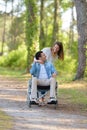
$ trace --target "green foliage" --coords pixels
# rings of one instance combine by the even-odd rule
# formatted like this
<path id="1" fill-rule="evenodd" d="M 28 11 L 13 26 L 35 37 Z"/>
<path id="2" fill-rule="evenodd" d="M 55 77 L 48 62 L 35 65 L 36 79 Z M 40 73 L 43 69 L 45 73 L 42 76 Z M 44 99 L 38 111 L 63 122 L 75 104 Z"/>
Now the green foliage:
<path id="1" fill-rule="evenodd" d="M 20 17 L 14 17 L 13 22 L 12 20 L 11 26 L 9 30 L 7 39 L 7 43 L 9 50 L 10 51 L 18 49 L 19 45 L 21 45 L 22 41 L 23 43 L 24 37 L 24 31 L 25 33 L 24 26 L 24 21 L 23 20 L 25 16 L 24 15 Z"/>
<path id="2" fill-rule="evenodd" d="M 67 72 L 67 74 L 70 73 L 75 73 L 76 72 L 78 61 L 77 63 L 78 57 L 77 51 L 78 53 L 77 46 L 77 42 L 74 42 L 71 47 L 70 49 L 69 46 L 67 42 L 69 42 L 66 40 L 68 39 L 63 37 L 63 40 L 67 41 L 66 42 L 65 41 L 63 45 L 64 47 L 64 61 L 57 60 L 55 63 L 55 65 L 57 69 L 59 72 L 59 73 L 63 73 L 62 74 Z"/>
<path id="3" fill-rule="evenodd" d="M 0 57 L 0 65 L 2 66 L 21 69 L 27 67 L 25 66 L 30 66 L 33 60 L 34 55 L 38 49 L 39 47 L 39 43 L 38 41 L 39 37 L 39 33 L 40 11 L 40 1 L 36 0 L 24 0 L 25 2 L 26 9 L 22 14 L 21 12 L 20 17 L 17 15 L 13 16 L 12 26 L 11 23 L 11 18 L 9 14 L 7 14 L 6 29 L 6 40 L 4 44 L 4 49 L 5 54 L 7 51 L 6 49 L 8 44 L 8 50 L 14 50 L 11 52 L 6 56 Z M 69 29 L 65 30 L 62 30 L 62 24 L 61 17 L 63 13 L 71 8 L 73 4 L 72 1 L 68 0 L 61 0 L 60 3 L 59 14 L 58 16 L 59 32 L 58 40 L 63 42 L 64 47 L 64 51 L 65 57 L 64 61 L 62 63 L 59 59 L 55 64 L 57 69 L 61 75 L 66 73 L 67 71 L 67 74 L 74 73 L 75 73 L 77 67 L 78 61 L 77 62 L 78 56 L 77 51 L 78 53 L 77 46 L 78 46 L 76 41 L 75 40 L 72 44 L 68 42 L 70 41 L 69 34 L 70 30 Z M 44 5 L 45 9 L 44 10 L 44 15 L 43 24 L 45 36 L 45 45 L 44 43 L 43 47 L 51 46 L 52 34 L 53 25 L 54 17 L 53 18 L 54 12 L 54 1 L 52 0 L 51 1 L 47 0 L 45 2 L 44 0 Z M 5 13 L 1 14 L 0 15 L 0 40 L 2 41 L 3 24 L 4 14 Z M 25 42 L 26 46 L 26 49 L 22 48 L 23 52 L 23 53 L 18 49 L 21 48 L 23 42 Z M 74 33 L 74 40 L 76 39 L 77 41 L 77 35 L 75 31 Z M 0 52 L 2 49 L 2 44 L 0 41 Z M 20 3 L 20 4 L 24 2 L 22 1 L 18 2 Z M 26 34 L 26 39 L 25 37 Z"/>
<path id="4" fill-rule="evenodd" d="M 17 49 L 19 50 L 12 51 L 7 55 L 0 57 L 0 62 L 1 60 L 0 65 L 0 66 L 9 67 L 15 69 L 22 69 L 26 67 L 26 49 L 24 45 L 21 46 Z"/>
<path id="5" fill-rule="evenodd" d="M 72 59 L 72 57 L 70 56 L 66 56 L 64 61 L 59 61 L 61 60 L 56 61 L 55 64 L 56 67 L 60 74 L 61 73 L 65 73 L 65 72 L 69 73 L 73 72 L 74 74 L 76 70 L 76 59 Z"/>
<path id="6" fill-rule="evenodd" d="M 35 42 L 37 42 L 38 31 L 37 20 L 37 10 L 36 1 L 34 0 L 25 0 L 26 10 L 26 39 L 27 53 L 27 67 L 29 70 L 32 61 L 31 58 L 32 57 L 31 50 L 33 50 L 33 53 L 34 52 L 36 51 L 34 50 L 33 49 L 33 44 L 34 46 Z"/>
<path id="7" fill-rule="evenodd" d="M 73 2 L 70 0 L 62 0 L 61 2 L 61 6 L 64 11 L 65 11 L 71 7 L 72 7 Z"/>
<path id="8" fill-rule="evenodd" d="M 27 46 L 28 46 L 32 44 L 34 39 L 36 39 L 37 29 L 37 18 L 36 13 L 37 15 L 37 9 L 35 0 L 25 0 L 26 10 L 26 42 Z"/>

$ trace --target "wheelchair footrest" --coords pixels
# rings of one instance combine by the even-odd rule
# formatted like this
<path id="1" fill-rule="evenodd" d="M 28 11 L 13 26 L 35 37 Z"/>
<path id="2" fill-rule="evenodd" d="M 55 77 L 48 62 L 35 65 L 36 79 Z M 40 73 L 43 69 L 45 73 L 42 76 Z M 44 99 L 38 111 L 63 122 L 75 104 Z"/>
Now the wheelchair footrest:
<path id="1" fill-rule="evenodd" d="M 57 104 L 57 101 L 49 101 L 51 102 L 47 102 L 47 104 Z"/>

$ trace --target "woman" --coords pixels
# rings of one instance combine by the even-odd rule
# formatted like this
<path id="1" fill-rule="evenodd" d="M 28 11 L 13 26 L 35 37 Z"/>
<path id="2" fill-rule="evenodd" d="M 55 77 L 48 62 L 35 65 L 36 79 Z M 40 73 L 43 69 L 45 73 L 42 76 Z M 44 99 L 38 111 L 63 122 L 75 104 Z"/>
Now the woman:
<path id="1" fill-rule="evenodd" d="M 47 61 L 51 61 L 49 62 L 53 63 L 55 62 L 55 60 L 60 59 L 60 60 L 64 60 L 64 54 L 62 42 L 56 41 L 52 47 L 47 47 L 42 49 L 43 52 L 45 53 Z M 36 60 L 36 59 L 33 61 L 38 62 L 42 62 L 40 60 Z"/>

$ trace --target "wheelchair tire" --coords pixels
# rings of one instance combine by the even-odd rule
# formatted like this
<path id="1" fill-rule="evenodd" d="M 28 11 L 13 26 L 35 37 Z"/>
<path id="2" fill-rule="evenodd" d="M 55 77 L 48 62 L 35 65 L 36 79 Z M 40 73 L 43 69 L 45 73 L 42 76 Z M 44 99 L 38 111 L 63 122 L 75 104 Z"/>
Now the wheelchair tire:
<path id="1" fill-rule="evenodd" d="M 27 96 L 27 102 L 29 109 L 31 107 L 31 103 L 30 98 L 28 93 Z"/>
<path id="2" fill-rule="evenodd" d="M 28 87 L 27 96 L 27 103 L 29 108 L 31 108 L 31 101 L 30 101 L 31 89 L 32 88 Z"/>
<path id="3" fill-rule="evenodd" d="M 55 109 L 57 109 L 58 105 L 58 99 L 55 105 Z"/>

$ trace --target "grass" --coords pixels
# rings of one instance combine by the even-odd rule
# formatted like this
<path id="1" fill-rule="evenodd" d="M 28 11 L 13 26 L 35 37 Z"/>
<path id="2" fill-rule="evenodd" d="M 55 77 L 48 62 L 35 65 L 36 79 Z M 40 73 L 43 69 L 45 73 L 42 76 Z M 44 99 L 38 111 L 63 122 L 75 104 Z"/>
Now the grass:
<path id="1" fill-rule="evenodd" d="M 12 117 L 9 116 L 4 112 L 0 110 L 0 130 L 8 130 L 12 129 L 13 124 L 12 121 Z"/>
<path id="2" fill-rule="evenodd" d="M 30 74 L 25 72 L 25 70 L 12 70 L 14 69 L 0 67 L 0 75 L 3 77 L 16 78 L 20 79 L 21 80 L 29 79 L 30 75 Z"/>
<path id="3" fill-rule="evenodd" d="M 19 77 L 22 77 L 23 71 L 13 70 L 9 68 L 6 68 L 0 67 L 0 74 L 4 76 Z"/>
<path id="4" fill-rule="evenodd" d="M 74 81 L 67 83 L 59 84 L 59 90 L 58 95 L 59 93 L 59 99 L 61 103 L 67 104 L 68 108 L 69 106 L 73 107 L 74 105 L 74 108 L 78 108 L 78 109 L 87 113 L 87 79 L 84 80 Z"/>
<path id="5" fill-rule="evenodd" d="M 87 92 L 83 92 L 83 91 L 76 88 L 75 89 L 71 88 L 67 89 L 68 88 L 64 89 L 65 88 L 59 90 L 60 97 L 62 94 L 62 96 L 67 97 L 67 94 L 70 99 L 72 103 L 79 103 L 79 101 L 82 105 L 83 104 L 87 105 Z"/>

